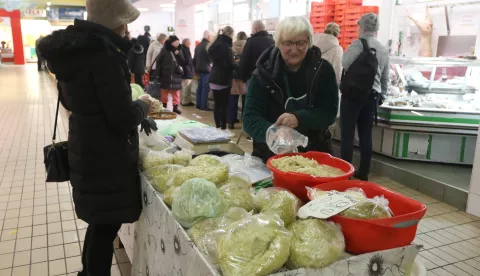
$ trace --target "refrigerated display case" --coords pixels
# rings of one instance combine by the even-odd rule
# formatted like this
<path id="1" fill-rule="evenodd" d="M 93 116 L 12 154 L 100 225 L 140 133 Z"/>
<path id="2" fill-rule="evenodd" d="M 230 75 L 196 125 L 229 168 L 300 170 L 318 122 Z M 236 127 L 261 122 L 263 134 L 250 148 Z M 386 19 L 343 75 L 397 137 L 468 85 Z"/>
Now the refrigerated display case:
<path id="1" fill-rule="evenodd" d="M 378 108 L 378 123 L 374 125 L 373 134 L 374 151 L 394 158 L 457 164 L 473 164 L 475 148 L 480 120 L 480 61 L 461 58 L 408 58 L 390 57 L 390 82 L 387 97 L 383 105 Z M 337 138 L 341 138 L 338 127 L 333 135 Z"/>

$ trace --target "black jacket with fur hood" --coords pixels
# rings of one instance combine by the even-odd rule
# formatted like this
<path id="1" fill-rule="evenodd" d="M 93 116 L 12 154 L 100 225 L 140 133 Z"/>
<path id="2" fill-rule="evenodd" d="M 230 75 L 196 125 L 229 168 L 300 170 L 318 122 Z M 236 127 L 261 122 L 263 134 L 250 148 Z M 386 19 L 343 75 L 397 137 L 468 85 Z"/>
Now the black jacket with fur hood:
<path id="1" fill-rule="evenodd" d="M 146 71 L 144 55 L 144 49 L 142 45 L 137 42 L 133 46 L 129 51 L 128 54 L 128 65 L 131 72 L 131 73 L 136 74 L 143 75 Z"/>
<path id="2" fill-rule="evenodd" d="M 57 31 L 43 39 L 38 46 L 50 69 L 56 76 L 62 103 L 71 113 L 69 120 L 68 147 L 70 175 L 76 212 L 79 218 L 90 224 L 130 223 L 138 220 L 142 207 L 138 169 L 139 147 L 137 127 L 148 114 L 148 105 L 140 101 L 132 102 L 129 72 L 126 55 L 131 47 L 131 43 L 106 28 L 88 21 L 76 20 L 74 24 L 65 30 Z"/>

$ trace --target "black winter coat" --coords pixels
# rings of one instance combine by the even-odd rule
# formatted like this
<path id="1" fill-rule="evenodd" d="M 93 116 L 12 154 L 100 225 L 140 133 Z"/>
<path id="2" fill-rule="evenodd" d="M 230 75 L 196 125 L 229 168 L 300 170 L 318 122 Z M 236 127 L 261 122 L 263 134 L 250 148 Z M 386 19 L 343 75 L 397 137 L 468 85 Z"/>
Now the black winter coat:
<path id="1" fill-rule="evenodd" d="M 208 54 L 206 48 L 209 43 L 208 39 L 204 39 L 196 46 L 195 51 L 193 62 L 197 74 L 203 74 L 210 73 L 212 65 L 212 63 Z"/>
<path id="2" fill-rule="evenodd" d="M 261 31 L 254 34 L 249 38 L 248 38 L 241 56 L 240 60 L 239 69 L 235 77 L 245 82 L 251 78 L 253 72 L 256 68 L 257 61 L 263 52 L 276 43 L 273 38 L 267 31 Z"/>
<path id="3" fill-rule="evenodd" d="M 167 41 L 162 49 L 157 60 L 156 72 L 160 83 L 160 88 L 168 90 L 180 90 L 182 87 L 181 83 L 182 83 L 183 68 L 181 66 L 185 62 L 182 54 L 181 47 L 175 48 Z M 174 54 L 175 50 L 179 50 L 178 54 Z"/>
<path id="4" fill-rule="evenodd" d="M 182 66 L 184 73 L 182 77 L 182 79 L 193 79 L 195 71 L 193 64 L 193 61 L 191 53 L 190 48 L 185 46 L 186 45 L 182 45 L 181 51 L 183 55 L 184 60 L 184 64 Z"/>
<path id="5" fill-rule="evenodd" d="M 144 74 L 146 69 L 145 64 L 144 53 L 144 49 L 140 44 L 136 44 L 138 45 L 135 45 L 129 50 L 128 55 L 128 64 L 130 71 L 134 74 L 139 74 L 143 75 Z"/>
<path id="6" fill-rule="evenodd" d="M 73 188 L 73 199 L 78 217 L 90 224 L 129 223 L 138 220 L 142 207 L 142 202 L 138 169 L 139 153 L 139 144 L 137 127 L 148 114 L 148 105 L 140 101 L 131 102 L 130 76 L 126 55 L 131 47 L 130 42 L 115 34 L 111 30 L 87 21 L 75 20 L 74 25 L 49 35 L 38 46 L 47 61 L 50 69 L 56 76 L 63 106 L 70 111 L 68 139 L 68 153 L 70 172 L 70 181 Z"/>
<path id="7" fill-rule="evenodd" d="M 148 49 L 151 42 L 151 41 L 150 37 L 146 34 L 142 35 L 139 35 L 137 39 L 138 40 L 138 44 L 139 42 L 145 50 L 144 53 L 144 57 L 146 60 L 146 52 Z"/>
<path id="8" fill-rule="evenodd" d="M 231 87 L 233 78 L 234 64 L 232 48 L 232 39 L 225 35 L 219 35 L 218 37 L 210 47 L 208 50 L 208 53 L 213 63 L 212 69 L 209 78 L 209 82 L 214 84 L 223 85 Z"/>

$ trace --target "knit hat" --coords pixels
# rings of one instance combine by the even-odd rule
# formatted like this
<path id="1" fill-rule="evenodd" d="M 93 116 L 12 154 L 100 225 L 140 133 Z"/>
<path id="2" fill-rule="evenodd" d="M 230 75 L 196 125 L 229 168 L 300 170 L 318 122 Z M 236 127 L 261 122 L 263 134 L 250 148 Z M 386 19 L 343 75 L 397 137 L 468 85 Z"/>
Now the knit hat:
<path id="1" fill-rule="evenodd" d="M 335 35 L 333 36 L 338 37 L 340 33 L 340 26 L 337 24 L 333 22 L 329 22 L 326 27 L 324 32 L 328 34 Z"/>
<path id="2" fill-rule="evenodd" d="M 114 29 L 122 25 L 131 23 L 137 19 L 140 15 L 140 12 L 131 4 L 130 0 L 87 0 L 86 3 L 87 17 L 87 21 L 89 21 L 103 26 L 109 29 Z"/>
<path id="3" fill-rule="evenodd" d="M 365 32 L 377 32 L 379 29 L 379 24 L 377 15 L 373 13 L 370 13 L 363 15 L 359 21 L 357 23 L 359 26 L 363 28 Z"/>
<path id="4" fill-rule="evenodd" d="M 171 44 L 172 43 L 176 41 L 179 41 L 179 38 L 177 36 L 173 35 L 172 35 L 170 36 L 169 36 L 168 40 Z"/>

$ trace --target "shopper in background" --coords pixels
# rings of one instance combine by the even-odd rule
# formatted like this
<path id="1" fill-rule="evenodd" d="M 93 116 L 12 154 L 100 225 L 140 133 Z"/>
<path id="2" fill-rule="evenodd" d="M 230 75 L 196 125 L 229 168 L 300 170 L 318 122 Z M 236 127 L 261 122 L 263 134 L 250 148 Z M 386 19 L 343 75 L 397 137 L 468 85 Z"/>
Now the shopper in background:
<path id="1" fill-rule="evenodd" d="M 338 107 L 338 88 L 333 68 L 330 63 L 322 59 L 320 49 L 313 45 L 313 30 L 311 25 L 305 17 L 288 17 L 278 24 L 276 32 L 276 45 L 269 48 L 262 54 L 257 63 L 257 68 L 254 72 L 247 89 L 247 96 L 243 122 L 245 131 L 254 139 L 252 155 L 260 158 L 265 162 L 274 155 L 266 145 L 266 131 L 273 125 L 290 127 L 309 137 L 309 144 L 305 150 L 324 151 L 329 151 L 329 145 L 325 145 L 325 134 L 328 128 L 335 120 Z"/>
<path id="2" fill-rule="evenodd" d="M 361 156 L 359 169 L 353 176 L 361 180 L 367 181 L 370 170 L 370 166 L 372 154 L 372 131 L 374 116 L 376 112 L 377 105 L 383 103 L 383 97 L 387 92 L 389 77 L 389 62 L 388 49 L 376 38 L 376 34 L 379 29 L 379 24 L 377 15 L 373 13 L 365 14 L 358 22 L 359 30 L 359 40 L 355 40 L 348 48 L 343 56 L 342 64 L 346 72 L 365 49 L 360 39 L 365 39 L 371 49 L 375 49 L 378 62 L 378 67 L 373 86 L 370 95 L 363 99 L 356 97 L 346 96 L 343 90 L 342 94 L 340 112 L 341 136 L 341 158 L 348 162 L 352 161 L 355 127 L 358 126 L 358 134 L 360 142 L 360 152 Z"/>
<path id="3" fill-rule="evenodd" d="M 44 37 L 42 34 L 36 41 L 35 44 L 36 48 L 37 62 L 37 67 L 39 72 L 45 69 L 46 69 L 45 62 L 45 61 L 40 52 L 38 48 L 39 43 L 41 42 Z"/>
<path id="4" fill-rule="evenodd" d="M 251 36 L 247 41 L 240 59 L 239 67 L 235 77 L 245 83 L 248 88 L 248 82 L 251 77 L 253 72 L 256 68 L 257 61 L 262 53 L 271 46 L 275 44 L 275 42 L 273 38 L 266 30 L 265 24 L 261 20 L 253 21 L 252 28 L 252 32 Z M 249 137 L 247 137 L 248 142 L 249 141 L 253 140 Z"/>
<path id="5" fill-rule="evenodd" d="M 137 39 L 138 39 L 139 42 L 143 47 L 147 51 L 151 42 L 151 37 L 150 33 L 146 30 L 144 34 L 145 35 L 139 35 Z M 146 61 L 147 56 L 146 52 L 145 52 L 144 57 L 146 63 Z M 147 27 L 146 25 L 145 27 Z"/>
<path id="6" fill-rule="evenodd" d="M 322 58 L 326 60 L 331 63 L 335 71 L 338 85 L 340 83 L 343 68 L 342 67 L 342 62 L 343 50 L 339 43 L 338 37 L 340 33 L 340 26 L 334 22 L 330 22 L 326 27 L 324 33 L 318 33 L 314 35 L 314 45 L 321 49 L 322 54 Z"/>
<path id="7" fill-rule="evenodd" d="M 182 41 L 181 53 L 182 52 L 184 59 L 184 64 L 182 65 L 183 69 L 182 83 L 181 98 L 181 106 L 193 106 L 193 103 L 191 101 L 191 86 L 192 80 L 194 76 L 194 71 L 193 61 L 190 48 L 191 46 L 191 40 L 187 38 Z"/>
<path id="8" fill-rule="evenodd" d="M 145 74 L 144 51 L 144 49 L 136 39 L 132 39 L 132 41 L 133 47 L 129 50 L 128 55 L 128 60 L 127 60 L 130 71 L 130 72 L 134 74 L 134 79 L 136 84 L 142 86 L 140 87 L 144 88 L 143 79 L 143 75 Z"/>
<path id="9" fill-rule="evenodd" d="M 173 95 L 172 96 L 173 112 L 180 114 L 182 113 L 179 109 L 180 99 L 180 90 L 182 87 L 182 81 L 183 69 L 181 65 L 184 64 L 184 60 L 179 39 L 173 35 L 166 40 L 165 45 L 162 49 L 157 60 L 157 71 L 156 73 L 160 83 L 161 91 L 161 101 L 164 107 L 167 108 L 169 94 Z"/>
<path id="10" fill-rule="evenodd" d="M 149 121 L 146 117 L 152 103 L 139 100 L 132 102 L 129 72 L 126 57 L 132 45 L 129 41 L 124 39 L 126 25 L 134 21 L 141 13 L 127 0 L 86 0 L 86 9 L 88 13 L 87 21 L 75 19 L 74 25 L 53 33 L 40 42 L 38 47 L 58 81 L 59 95 L 63 106 L 70 111 L 68 141 L 68 158 L 70 173 L 70 183 L 73 188 L 73 200 L 78 218 L 88 223 L 82 254 L 83 269 L 78 276 L 103 275 L 110 275 L 113 252 L 113 242 L 122 224 L 136 222 L 141 214 L 142 206 L 138 168 L 139 145 L 137 126 Z"/>
<path id="11" fill-rule="evenodd" d="M 148 48 L 146 62 L 147 69 L 150 74 L 150 77 L 152 80 L 155 75 L 156 71 L 156 60 L 158 57 L 163 46 L 164 45 L 167 38 L 167 35 L 162 33 L 163 34 L 158 35 L 156 40 L 151 43 Z"/>
<path id="12" fill-rule="evenodd" d="M 234 64 L 232 48 L 232 42 L 234 31 L 232 27 L 227 26 L 220 30 L 214 39 L 207 45 L 207 50 L 213 64 L 210 76 L 209 78 L 210 86 L 213 91 L 214 100 L 215 104 L 214 109 L 214 116 L 216 127 L 224 131 L 232 137 L 234 134 L 227 130 L 227 116 L 228 102 L 232 86 Z"/>
<path id="13" fill-rule="evenodd" d="M 245 32 L 239 32 L 234 43 L 232 48 L 234 59 L 235 64 L 234 69 L 234 78 L 232 82 L 232 89 L 231 94 L 229 100 L 227 121 L 230 129 L 234 129 L 234 124 L 239 121 L 237 120 L 238 113 L 238 103 L 240 95 L 242 96 L 242 114 L 245 103 L 246 86 L 244 82 L 236 78 L 236 75 L 238 71 L 238 65 L 245 45 L 247 40 L 247 36 Z"/>
<path id="14" fill-rule="evenodd" d="M 212 39 L 212 35 L 210 31 L 205 31 L 203 35 L 202 41 L 196 46 L 195 51 L 193 62 L 196 72 L 198 75 L 198 86 L 196 92 L 196 108 L 200 110 L 211 111 L 208 107 L 208 97 L 210 92 L 209 79 L 211 68 L 211 61 L 209 56 L 207 52 L 207 46 Z"/>

